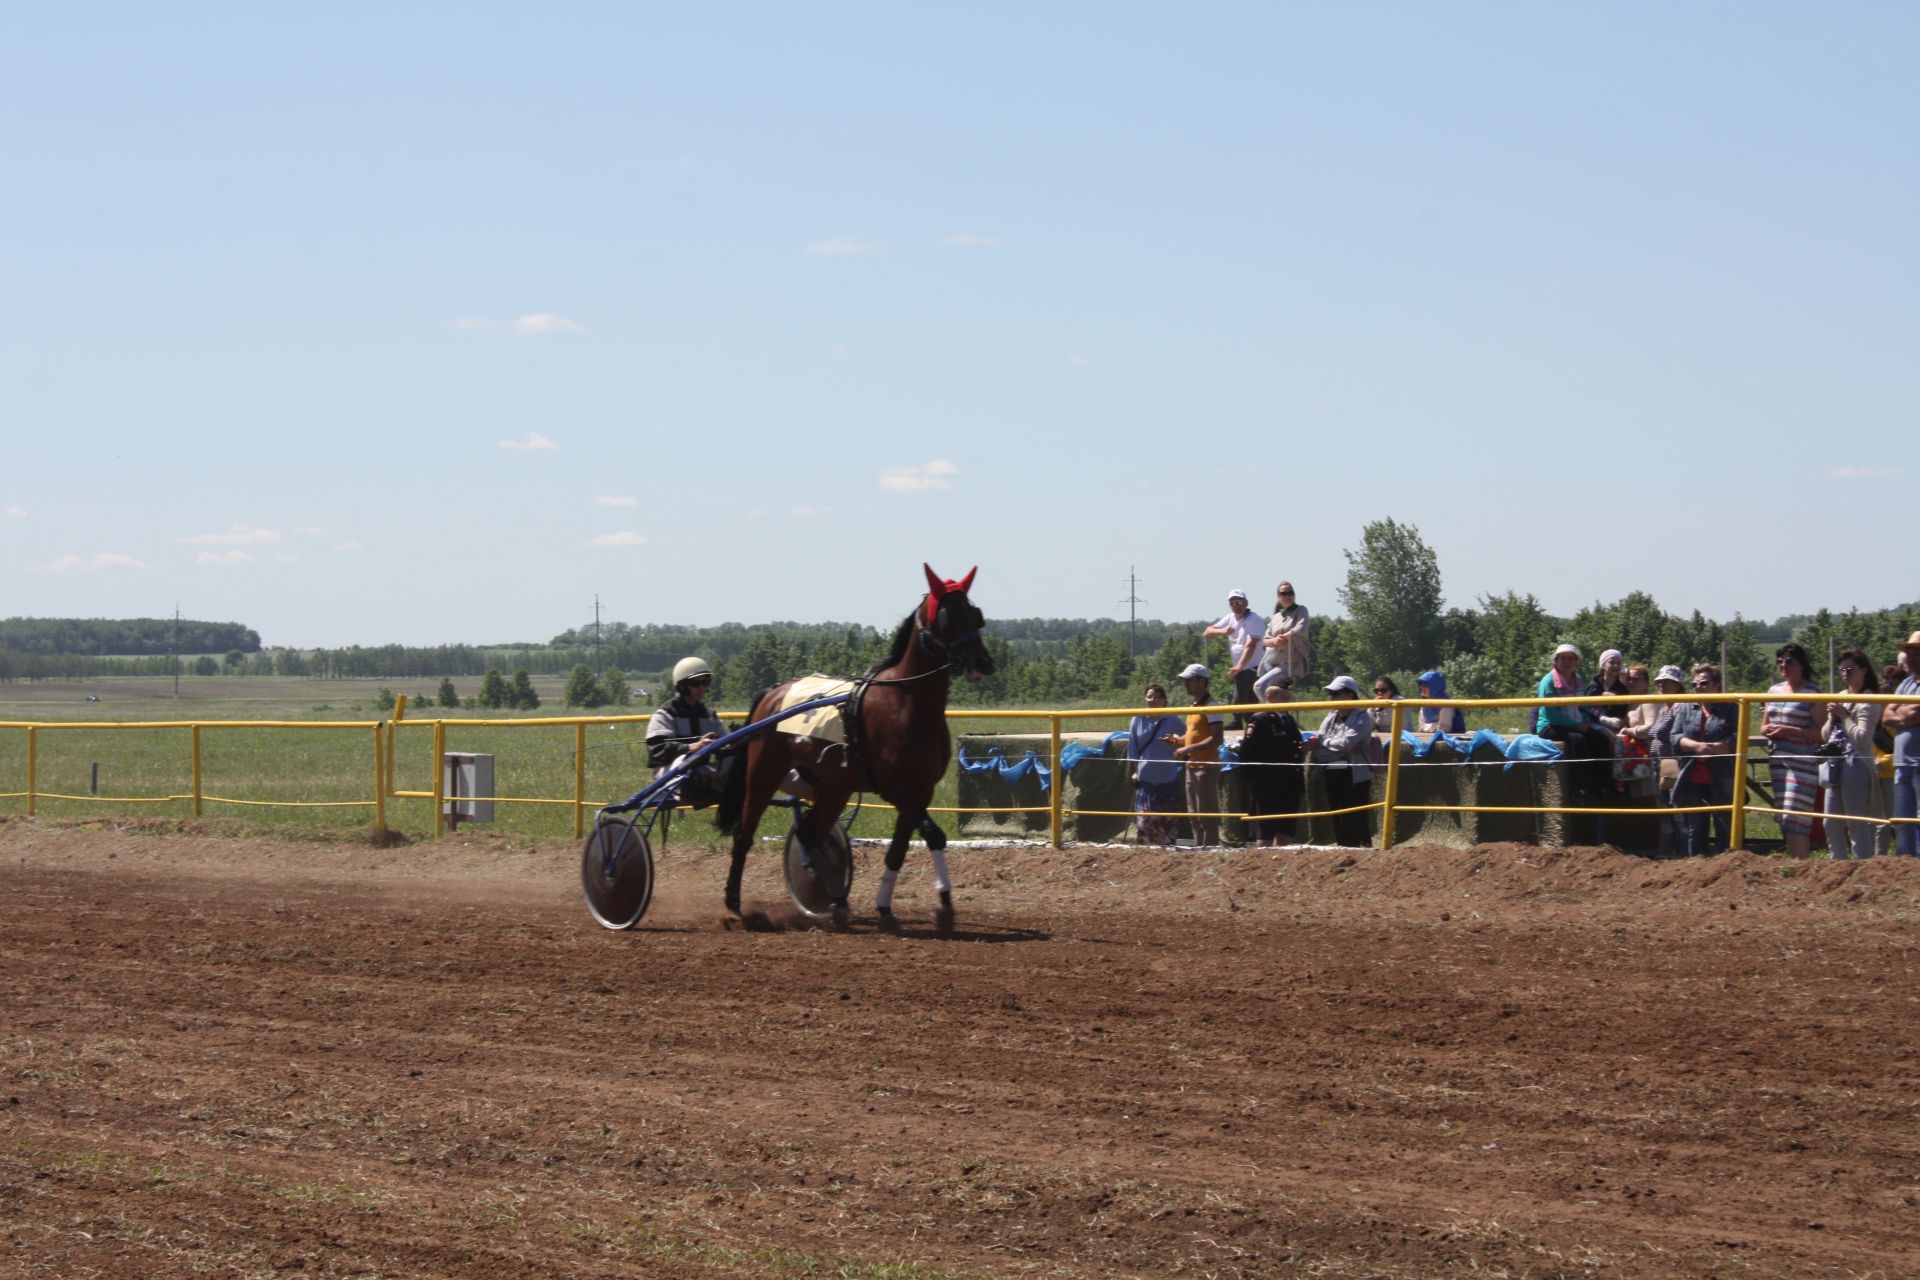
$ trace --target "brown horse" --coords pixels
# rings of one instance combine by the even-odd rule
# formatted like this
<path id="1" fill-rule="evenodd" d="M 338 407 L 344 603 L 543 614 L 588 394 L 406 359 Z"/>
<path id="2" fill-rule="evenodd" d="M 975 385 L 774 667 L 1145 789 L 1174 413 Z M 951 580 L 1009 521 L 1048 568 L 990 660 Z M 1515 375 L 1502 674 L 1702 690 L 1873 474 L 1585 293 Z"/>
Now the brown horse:
<path id="1" fill-rule="evenodd" d="M 761 816 L 792 769 L 810 784 L 814 795 L 796 830 L 809 852 L 824 849 L 826 836 L 855 791 L 875 793 L 898 811 L 876 903 L 883 927 L 897 927 L 891 909 L 892 890 L 913 833 L 919 830 L 932 853 L 940 905 L 936 920 L 942 930 L 952 929 L 954 914 L 944 855 L 946 836 L 927 814 L 927 807 L 949 764 L 951 747 L 945 716 L 951 678 L 957 675 L 974 682 L 995 670 L 982 638 L 983 616 L 967 595 L 978 567 L 958 581 L 943 580 L 924 565 L 930 591 L 898 627 L 888 654 L 858 680 L 846 708 L 846 742 L 832 743 L 771 729 L 749 740 L 716 811 L 717 826 L 734 834 L 725 902 L 728 912 L 739 916 L 742 871 Z M 750 720 L 766 718 L 778 710 L 791 682 L 761 693 L 752 704 Z M 836 924 L 845 924 L 848 877 L 842 878 L 832 912 Z"/>

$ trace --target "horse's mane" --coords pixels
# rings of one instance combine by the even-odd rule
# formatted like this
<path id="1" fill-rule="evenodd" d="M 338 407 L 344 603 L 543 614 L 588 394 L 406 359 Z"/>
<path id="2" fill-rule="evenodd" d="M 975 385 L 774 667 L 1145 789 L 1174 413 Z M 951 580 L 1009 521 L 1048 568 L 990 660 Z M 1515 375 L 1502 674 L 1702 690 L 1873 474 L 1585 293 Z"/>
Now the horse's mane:
<path id="1" fill-rule="evenodd" d="M 917 606 L 903 620 L 897 629 L 887 654 L 867 669 L 865 676 L 871 678 L 881 671 L 901 661 L 905 656 L 915 633 L 921 606 Z"/>

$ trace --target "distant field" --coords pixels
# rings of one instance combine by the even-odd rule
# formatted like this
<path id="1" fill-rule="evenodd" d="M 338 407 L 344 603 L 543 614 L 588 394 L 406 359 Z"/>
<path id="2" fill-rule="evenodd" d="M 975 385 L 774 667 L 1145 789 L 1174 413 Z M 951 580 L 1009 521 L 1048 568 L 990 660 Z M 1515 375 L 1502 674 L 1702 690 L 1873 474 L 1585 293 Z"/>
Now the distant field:
<path id="1" fill-rule="evenodd" d="M 437 689 L 439 680 L 393 681 L 220 676 L 182 679 L 177 703 L 171 678 L 142 677 L 0 685 L 0 722 L 267 721 L 354 722 L 387 719 L 376 703 L 383 686 L 413 701 L 395 737 L 395 789 L 429 791 L 433 786 L 432 736 L 431 719 L 534 719 L 577 714 L 560 705 L 563 678 L 533 678 L 543 707 L 533 712 L 444 709 L 419 703 Z M 374 789 L 372 729 L 229 729 L 202 730 L 202 795 L 246 804 L 203 801 L 203 817 L 317 830 L 345 830 L 372 822 Z M 187 728 L 75 729 L 39 733 L 36 778 L 39 812 L 51 816 L 190 816 L 191 801 L 160 798 L 192 794 L 191 735 Z M 450 727 L 445 745 L 450 750 L 494 755 L 497 795 L 570 802 L 576 777 L 572 726 Z M 626 722 L 588 726 L 585 798 L 595 806 L 626 798 L 648 780 L 643 727 L 651 702 L 581 714 L 634 716 Z M 550 838 L 572 833 L 571 803 L 497 805 L 494 829 Z M 0 730 L 0 794 L 25 792 L 26 734 Z M 416 837 L 433 831 L 430 800 L 388 800 L 388 826 Z M 721 840 L 707 814 L 682 817 L 672 838 L 710 844 Z M 881 837 L 891 833 L 891 813 L 877 808 L 858 818 L 855 835 Z M 968 732 L 1035 732 L 1033 720 L 968 721 Z M 958 785 L 951 774 L 935 796 L 935 805 L 955 805 Z M 479 691 L 480 677 L 454 681 L 462 698 Z M 0 812 L 22 812 L 23 798 L 0 799 Z M 262 807 L 267 801 L 342 807 Z M 49 791 L 78 799 L 48 799 Z"/>
<path id="2" fill-rule="evenodd" d="M 371 722 L 389 718 L 377 705 L 382 686 L 415 701 L 395 737 L 395 789 L 431 792 L 434 782 L 430 720 L 549 718 L 574 714 L 560 704 L 561 678 L 534 678 L 543 706 L 530 713 L 447 709 L 424 705 L 440 681 L 327 680 L 223 676 L 182 679 L 177 703 L 170 677 L 140 677 L 0 685 L 0 722 L 248 721 Z M 374 818 L 373 729 L 220 728 L 202 730 L 202 817 L 250 826 L 337 832 L 366 828 Z M 76 728 L 38 733 L 36 787 L 39 813 L 56 817 L 190 817 L 192 789 L 191 732 L 180 727 L 144 729 Z M 576 734 L 572 726 L 449 726 L 447 749 L 494 755 L 497 796 L 542 801 L 496 805 L 494 829 L 541 838 L 571 836 Z M 587 727 L 584 798 L 592 808 L 626 798 L 649 780 L 643 738 L 650 703 L 623 709 L 632 719 Z M 24 812 L 26 734 L 0 729 L 0 813 Z M 434 830 L 430 800 L 388 799 L 387 825 L 415 838 Z M 954 721 L 955 733 L 1046 733 L 1046 721 L 1008 717 Z M 707 845 L 723 841 L 705 813 L 680 817 L 671 838 Z M 855 836 L 884 837 L 891 833 L 892 813 L 876 807 L 857 818 Z M 1073 718 L 1065 726 L 1069 732 L 1108 732 L 1125 727 L 1123 719 Z M 957 770 L 951 770 L 934 797 L 935 807 L 957 806 Z M 1772 819 L 1753 814 L 1749 837 L 1765 841 L 1778 835 Z M 462 698 L 478 691 L 479 679 L 455 680 Z"/>

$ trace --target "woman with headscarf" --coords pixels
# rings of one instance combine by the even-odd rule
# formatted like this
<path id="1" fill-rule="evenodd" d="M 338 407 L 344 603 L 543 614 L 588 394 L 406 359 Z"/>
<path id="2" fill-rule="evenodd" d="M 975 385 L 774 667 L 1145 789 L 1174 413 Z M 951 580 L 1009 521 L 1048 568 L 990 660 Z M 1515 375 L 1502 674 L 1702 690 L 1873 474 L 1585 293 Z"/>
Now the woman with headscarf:
<path id="1" fill-rule="evenodd" d="M 1456 707 L 1437 707 L 1423 706 L 1420 710 L 1420 733 L 1463 734 L 1467 728 L 1463 709 Z M 1436 668 L 1419 674 L 1417 685 L 1418 697 L 1444 700 L 1449 696 L 1444 673 Z"/>
<path id="2" fill-rule="evenodd" d="M 1788 643 L 1776 650 L 1776 666 L 1781 678 L 1768 692 L 1782 697 L 1764 704 L 1761 733 L 1766 745 L 1775 808 L 1784 811 L 1777 816 L 1788 854 L 1799 859 L 1810 856 L 1812 824 L 1821 806 L 1817 751 L 1824 739 L 1819 720 L 1820 712 L 1814 703 L 1793 699 L 1793 695 L 1820 693 L 1820 686 L 1810 678 L 1811 664 L 1807 651 L 1800 644 Z"/>
<path id="3" fill-rule="evenodd" d="M 1631 692 L 1623 679 L 1624 657 L 1620 650 L 1608 649 L 1601 654 L 1596 674 L 1588 682 L 1584 693 L 1590 696 L 1627 696 Z M 1627 708 L 1615 705 L 1590 708 L 1598 723 L 1615 735 L 1624 727 Z"/>
<path id="4" fill-rule="evenodd" d="M 1573 792 L 1576 797 L 1601 794 L 1611 788 L 1613 742 L 1592 708 L 1563 701 L 1581 696 L 1586 687 L 1577 674 L 1582 655 L 1576 646 L 1563 642 L 1554 652 L 1551 669 L 1540 681 L 1536 692 L 1543 700 L 1536 712 L 1534 733 L 1561 745 L 1568 760 L 1573 762 Z"/>

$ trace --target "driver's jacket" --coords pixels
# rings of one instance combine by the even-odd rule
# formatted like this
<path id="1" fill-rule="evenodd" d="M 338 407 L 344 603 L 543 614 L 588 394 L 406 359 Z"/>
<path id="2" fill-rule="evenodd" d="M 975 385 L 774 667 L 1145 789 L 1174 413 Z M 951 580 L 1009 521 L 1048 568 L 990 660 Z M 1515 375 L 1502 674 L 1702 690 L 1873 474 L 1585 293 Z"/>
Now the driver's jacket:
<path id="1" fill-rule="evenodd" d="M 724 725 L 716 713 L 704 703 L 691 703 L 677 695 L 656 709 L 645 734 L 649 766 L 658 771 L 687 753 L 694 742 L 709 733 L 721 734 L 725 732 Z"/>

